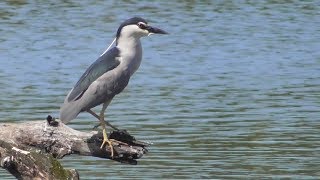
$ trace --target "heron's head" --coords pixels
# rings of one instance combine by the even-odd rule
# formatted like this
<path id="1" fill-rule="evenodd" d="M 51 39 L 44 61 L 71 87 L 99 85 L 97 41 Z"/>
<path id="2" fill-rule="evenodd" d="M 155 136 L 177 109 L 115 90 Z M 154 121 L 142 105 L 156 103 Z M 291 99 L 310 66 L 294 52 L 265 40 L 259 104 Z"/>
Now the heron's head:
<path id="1" fill-rule="evenodd" d="M 152 34 L 168 34 L 167 32 L 158 28 L 150 26 L 145 19 L 144 19 L 140 17 L 133 17 L 123 22 L 118 29 L 116 37 L 117 37 L 117 39 L 124 37 L 124 38 L 129 37 L 139 38 L 144 36 L 148 36 Z"/>

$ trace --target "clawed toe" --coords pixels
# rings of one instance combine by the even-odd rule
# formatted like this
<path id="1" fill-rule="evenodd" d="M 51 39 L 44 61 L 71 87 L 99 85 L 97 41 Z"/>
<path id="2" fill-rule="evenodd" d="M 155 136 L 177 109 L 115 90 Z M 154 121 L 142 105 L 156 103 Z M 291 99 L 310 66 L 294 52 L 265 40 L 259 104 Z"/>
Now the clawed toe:
<path id="1" fill-rule="evenodd" d="M 100 147 L 101 150 L 107 143 L 109 146 L 111 154 L 110 157 L 113 158 L 114 154 L 114 150 L 112 145 L 112 141 L 108 139 L 104 139 Z"/>

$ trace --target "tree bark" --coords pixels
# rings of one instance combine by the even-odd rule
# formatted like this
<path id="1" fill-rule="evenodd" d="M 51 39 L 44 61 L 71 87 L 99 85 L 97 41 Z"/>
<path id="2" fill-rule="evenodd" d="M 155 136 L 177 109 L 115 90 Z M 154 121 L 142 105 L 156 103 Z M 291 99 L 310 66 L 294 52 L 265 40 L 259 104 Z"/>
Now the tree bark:
<path id="1" fill-rule="evenodd" d="M 79 179 L 79 173 L 75 170 L 65 170 L 57 160 L 56 158 L 62 158 L 66 155 L 75 154 L 111 159 L 109 145 L 101 149 L 100 147 L 103 138 L 101 132 L 94 131 L 90 132 L 81 132 L 73 129 L 60 122 L 53 120 L 49 115 L 46 121 L 30 121 L 16 124 L 8 123 L 0 124 L 0 166 L 8 171 L 13 175 L 19 179 L 32 179 L 36 178 L 43 179 Z M 134 164 L 138 162 L 135 160 L 141 158 L 147 151 L 146 146 L 150 145 L 144 142 L 138 141 L 132 136 L 125 131 L 113 131 L 108 136 L 113 140 L 114 156 L 112 160 L 125 163 Z"/>

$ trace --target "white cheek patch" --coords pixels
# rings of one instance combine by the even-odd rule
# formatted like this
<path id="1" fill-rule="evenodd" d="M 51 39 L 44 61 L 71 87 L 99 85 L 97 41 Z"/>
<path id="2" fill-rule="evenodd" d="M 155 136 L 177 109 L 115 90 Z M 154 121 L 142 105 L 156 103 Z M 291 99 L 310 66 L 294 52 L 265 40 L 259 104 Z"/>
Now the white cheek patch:
<path id="1" fill-rule="evenodd" d="M 138 37 L 147 36 L 149 32 L 146 30 L 141 29 L 136 25 L 128 25 L 124 27 L 123 27 L 121 31 L 121 35 L 127 36 L 129 35 L 133 35 Z"/>
<path id="2" fill-rule="evenodd" d="M 136 25 L 126 25 L 128 26 L 123 27 L 121 31 L 121 34 L 133 34 L 134 32 L 138 32 L 142 30 Z"/>

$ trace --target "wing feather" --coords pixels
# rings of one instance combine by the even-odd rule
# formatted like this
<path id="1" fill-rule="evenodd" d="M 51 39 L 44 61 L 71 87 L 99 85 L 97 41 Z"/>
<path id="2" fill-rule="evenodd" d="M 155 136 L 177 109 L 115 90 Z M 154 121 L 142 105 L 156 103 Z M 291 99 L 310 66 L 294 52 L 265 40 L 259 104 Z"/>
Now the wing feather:
<path id="1" fill-rule="evenodd" d="M 96 60 L 86 71 L 81 77 L 72 90 L 68 97 L 68 102 L 76 100 L 78 100 L 88 88 L 92 82 L 93 82 L 102 75 L 118 66 L 120 63 L 117 59 L 118 55 L 119 57 L 119 52 L 118 48 L 114 47 L 105 53 Z"/>

